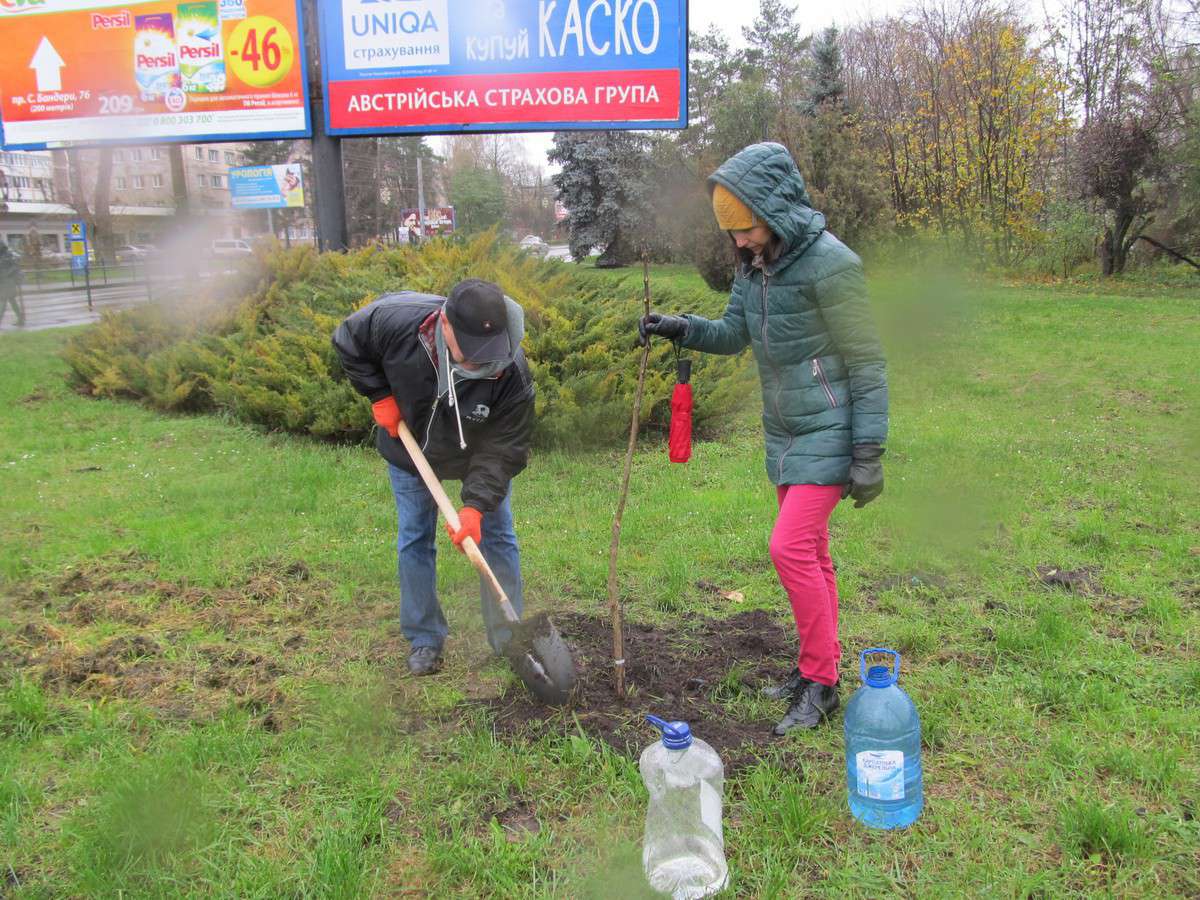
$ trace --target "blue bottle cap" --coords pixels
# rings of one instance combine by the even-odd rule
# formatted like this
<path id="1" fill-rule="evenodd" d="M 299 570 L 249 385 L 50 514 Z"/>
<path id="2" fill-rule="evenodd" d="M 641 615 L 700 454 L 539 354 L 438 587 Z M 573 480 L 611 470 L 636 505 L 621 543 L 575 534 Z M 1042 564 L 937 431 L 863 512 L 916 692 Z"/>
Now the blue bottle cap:
<path id="1" fill-rule="evenodd" d="M 900 654 L 893 650 L 885 648 L 869 648 L 860 653 L 860 670 L 863 681 L 869 686 L 875 688 L 886 688 L 898 682 L 900 667 Z M 876 655 L 883 654 L 889 655 L 893 658 L 894 670 L 885 665 L 874 665 L 867 669 L 867 655 Z"/>
<path id="2" fill-rule="evenodd" d="M 687 722 L 677 721 L 668 722 L 653 715 L 647 715 L 646 719 L 663 733 L 662 742 L 665 747 L 672 750 L 685 749 L 691 746 L 693 739 Z"/>

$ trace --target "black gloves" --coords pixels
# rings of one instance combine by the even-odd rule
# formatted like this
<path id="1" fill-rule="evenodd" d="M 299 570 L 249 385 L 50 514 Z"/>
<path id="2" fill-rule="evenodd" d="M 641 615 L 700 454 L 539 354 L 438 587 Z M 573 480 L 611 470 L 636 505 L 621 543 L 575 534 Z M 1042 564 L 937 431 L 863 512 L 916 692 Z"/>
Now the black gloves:
<path id="1" fill-rule="evenodd" d="M 883 473 L 881 459 L 885 449 L 876 444 L 861 444 L 853 446 L 853 457 L 849 471 L 849 481 L 843 489 L 842 498 L 852 497 L 855 501 L 855 508 L 861 508 L 881 494 L 883 490 Z"/>
<path id="2" fill-rule="evenodd" d="M 688 321 L 685 317 L 655 313 L 650 313 L 639 320 L 638 328 L 639 334 L 639 345 L 644 345 L 648 339 L 648 335 L 657 335 L 675 341 L 682 340 L 686 335 L 688 328 Z"/>

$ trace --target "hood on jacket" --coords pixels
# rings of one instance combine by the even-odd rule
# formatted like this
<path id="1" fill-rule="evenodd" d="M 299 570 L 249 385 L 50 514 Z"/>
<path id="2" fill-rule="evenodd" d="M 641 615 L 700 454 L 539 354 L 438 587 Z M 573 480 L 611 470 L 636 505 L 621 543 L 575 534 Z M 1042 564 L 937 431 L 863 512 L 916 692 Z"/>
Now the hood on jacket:
<path id="1" fill-rule="evenodd" d="M 460 449 L 468 449 L 463 430 L 456 389 L 455 378 L 466 380 L 479 380 L 497 378 L 514 363 L 524 336 L 524 308 L 504 294 L 510 352 L 508 356 L 469 368 L 457 366 L 452 360 L 441 324 L 435 324 L 434 330 L 436 355 L 434 361 L 438 379 L 437 394 L 439 398 L 448 394 L 450 407 L 454 410 L 458 429 Z"/>
<path id="2" fill-rule="evenodd" d="M 771 141 L 748 146 L 722 164 L 708 179 L 710 194 L 715 184 L 721 184 L 746 204 L 763 221 L 780 240 L 780 252 L 772 264 L 772 269 L 783 267 L 805 252 L 825 230 L 825 216 L 813 209 L 803 178 L 790 154 L 783 145 Z"/>

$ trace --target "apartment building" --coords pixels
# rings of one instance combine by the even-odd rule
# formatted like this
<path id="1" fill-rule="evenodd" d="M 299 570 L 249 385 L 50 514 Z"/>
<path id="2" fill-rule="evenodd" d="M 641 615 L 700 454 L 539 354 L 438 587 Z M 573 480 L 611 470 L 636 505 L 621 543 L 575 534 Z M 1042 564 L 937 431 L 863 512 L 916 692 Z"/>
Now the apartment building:
<path id="1" fill-rule="evenodd" d="M 110 150 L 112 162 L 109 184 L 109 199 L 114 245 L 157 243 L 177 225 L 177 196 L 186 199 L 188 215 L 207 237 L 242 237 L 262 231 L 266 223 L 262 215 L 231 208 L 228 169 L 243 164 L 247 142 L 182 146 L 183 185 L 176 191 L 169 145 L 118 147 Z M 80 195 L 90 204 L 94 197 L 102 150 L 75 150 L 73 166 L 67 151 L 0 151 L 0 240 L 21 252 L 34 234 L 38 236 L 44 254 L 66 252 L 68 223 L 79 217 L 71 198 Z"/>
<path id="2" fill-rule="evenodd" d="M 0 151 L 0 240 L 19 252 L 23 251 L 31 229 L 35 229 L 42 239 L 43 249 L 48 253 L 62 250 L 66 227 L 64 216 L 72 210 L 57 201 L 53 155 L 48 152 Z"/>

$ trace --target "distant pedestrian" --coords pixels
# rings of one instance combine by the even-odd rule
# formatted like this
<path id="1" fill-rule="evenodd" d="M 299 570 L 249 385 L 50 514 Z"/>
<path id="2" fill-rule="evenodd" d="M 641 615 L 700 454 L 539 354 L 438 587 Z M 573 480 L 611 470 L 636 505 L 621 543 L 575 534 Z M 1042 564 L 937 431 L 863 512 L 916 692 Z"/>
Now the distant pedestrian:
<path id="1" fill-rule="evenodd" d="M 651 314 L 641 321 L 640 333 L 660 335 L 691 349 L 728 355 L 752 347 L 762 384 L 767 475 L 776 486 L 779 509 L 768 548 L 794 614 L 800 644 L 798 664 L 781 685 L 766 691 L 772 698 L 789 700 L 789 709 L 774 730 L 779 736 L 796 727 L 814 728 L 838 708 L 838 589 L 829 550 L 828 520 L 839 499 L 852 496 L 858 509 L 879 495 L 883 487 L 881 456 L 887 433 L 888 407 L 885 361 L 869 307 L 860 258 L 825 229 L 825 216 L 813 209 L 801 175 L 786 148 L 773 142 L 749 146 L 720 166 L 709 180 L 715 217 L 735 244 L 738 261 L 732 295 L 721 319 Z"/>
<path id="2" fill-rule="evenodd" d="M 22 275 L 18 261 L 6 244 L 0 242 L 0 323 L 2 323 L 9 306 L 13 309 L 18 327 L 25 327 L 25 312 L 21 296 L 20 287 Z"/>

